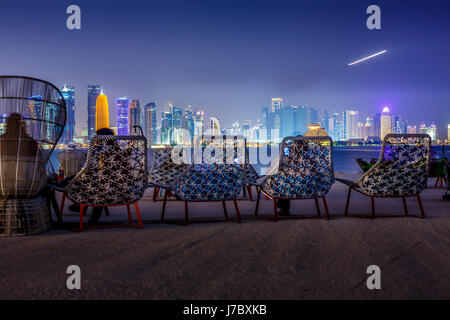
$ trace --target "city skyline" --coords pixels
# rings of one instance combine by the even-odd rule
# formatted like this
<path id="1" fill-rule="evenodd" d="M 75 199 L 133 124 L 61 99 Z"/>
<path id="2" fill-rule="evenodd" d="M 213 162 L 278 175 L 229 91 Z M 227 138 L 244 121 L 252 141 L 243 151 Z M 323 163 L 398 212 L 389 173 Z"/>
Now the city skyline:
<path id="1" fill-rule="evenodd" d="M 65 83 L 77 89 L 76 122 L 78 131 L 84 127 L 88 117 L 87 110 L 86 88 L 88 84 L 100 84 L 111 99 L 127 96 L 145 103 L 156 101 L 162 106 L 169 100 L 175 105 L 192 105 L 219 119 L 225 126 L 232 126 L 238 113 L 242 119 L 250 119 L 270 97 L 283 97 L 286 103 L 305 104 L 314 108 L 321 114 L 326 109 L 331 113 L 358 108 L 361 114 L 370 114 L 385 104 L 391 106 L 400 114 L 407 114 L 413 123 L 436 121 L 441 137 L 450 118 L 450 93 L 447 86 L 450 61 L 438 58 L 450 53 L 450 42 L 446 31 L 450 25 L 448 1 L 435 1 L 433 7 L 421 1 L 409 1 L 406 11 L 404 3 L 389 1 L 378 1 L 382 11 L 382 30 L 368 30 L 365 25 L 367 1 L 348 1 L 338 4 L 332 1 L 285 1 L 273 2 L 219 1 L 174 2 L 170 3 L 133 1 L 111 5 L 105 1 L 78 1 L 83 17 L 82 30 L 70 31 L 65 26 L 67 2 L 56 2 L 51 6 L 22 10 L 30 1 L 8 2 L 0 15 L 0 32 L 10 47 L 0 53 L 3 74 L 19 74 L 48 79 L 62 88 Z M 348 63 L 382 50 L 389 50 L 383 55 L 353 66 Z M 45 43 L 58 43 L 52 50 L 47 50 Z M 18 38 L 27 39 L 23 42 L 13 40 Z M 8 32 L 12 27 L 15 31 L 14 35 Z"/>

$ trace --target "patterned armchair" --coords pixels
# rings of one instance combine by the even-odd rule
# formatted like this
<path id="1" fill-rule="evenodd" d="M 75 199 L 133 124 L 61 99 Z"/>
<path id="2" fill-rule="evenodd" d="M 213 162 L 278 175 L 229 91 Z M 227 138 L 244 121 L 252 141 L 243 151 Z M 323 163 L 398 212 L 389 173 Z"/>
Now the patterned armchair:
<path id="1" fill-rule="evenodd" d="M 257 181 L 260 177 L 259 175 L 254 168 L 249 162 L 249 154 L 247 150 L 246 154 L 245 171 L 245 177 L 246 183 L 243 190 L 244 190 L 244 198 L 245 196 L 246 189 L 248 193 L 250 201 L 253 201 L 252 192 L 252 186 L 258 187 L 257 186 Z"/>
<path id="2" fill-rule="evenodd" d="M 149 177 L 149 187 L 154 187 L 153 201 L 157 201 L 157 196 L 159 192 L 161 187 L 165 187 L 169 186 L 176 180 L 185 172 L 189 165 L 184 162 L 179 164 L 174 162 L 172 158 L 172 152 L 174 148 L 169 146 L 161 149 L 154 149 L 153 163 L 151 171 Z"/>
<path id="3" fill-rule="evenodd" d="M 143 228 L 139 210 L 138 202 L 142 197 L 148 185 L 147 168 L 147 149 L 145 136 L 133 136 L 95 136 L 91 140 L 85 165 L 64 190 L 60 211 L 60 220 L 62 216 L 64 203 L 66 197 L 80 206 L 80 224 L 79 231 L 83 231 L 83 216 L 84 208 L 99 206 L 103 207 L 114 206 L 127 206 L 129 225 L 133 225 L 130 208 L 130 203 L 135 206 L 138 223 L 138 228 Z"/>
<path id="4" fill-rule="evenodd" d="M 320 211 L 318 198 L 322 198 L 326 214 L 327 219 L 329 219 L 329 213 L 325 196 L 331 188 L 334 182 L 333 157 L 332 141 L 330 137 L 306 137 L 298 136 L 284 138 L 280 146 L 280 159 L 278 172 L 272 175 L 267 175 L 259 185 L 255 216 L 257 216 L 261 191 L 267 196 L 273 199 L 274 203 L 274 214 L 273 221 L 276 221 L 277 215 L 276 203 L 278 199 L 287 199 L 291 200 L 304 199 L 315 199 L 317 212 L 320 218 Z"/>
<path id="5" fill-rule="evenodd" d="M 431 144 L 431 139 L 429 135 L 423 134 L 388 134 L 384 139 L 380 156 L 378 162 L 361 177 L 358 181 L 354 182 L 343 179 L 336 179 L 349 186 L 345 211 L 345 215 L 348 215 L 349 203 L 352 189 L 371 198 L 371 202 L 372 218 L 375 218 L 374 197 L 388 198 L 402 198 L 404 207 L 405 215 L 409 215 L 406 204 L 406 197 L 417 197 L 423 219 L 425 216 L 420 196 L 421 191 L 426 187 L 428 175 Z"/>
<path id="6" fill-rule="evenodd" d="M 231 137 L 227 136 L 204 136 L 196 141 L 196 148 L 194 148 L 193 163 L 169 186 L 164 186 L 165 190 L 164 200 L 161 217 L 161 221 L 164 221 L 164 215 L 168 194 L 173 194 L 176 198 L 185 202 L 185 225 L 188 225 L 188 201 L 196 202 L 221 201 L 223 206 L 225 218 L 228 218 L 225 201 L 233 200 L 236 212 L 237 222 L 241 222 L 240 214 L 236 200 L 245 184 L 245 164 L 246 142 L 244 138 L 236 136 Z"/>

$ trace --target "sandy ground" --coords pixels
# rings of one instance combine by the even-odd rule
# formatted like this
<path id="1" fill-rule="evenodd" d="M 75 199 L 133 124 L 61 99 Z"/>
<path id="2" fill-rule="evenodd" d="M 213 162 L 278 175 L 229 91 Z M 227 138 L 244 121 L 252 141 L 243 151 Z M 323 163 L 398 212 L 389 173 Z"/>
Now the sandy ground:
<path id="1" fill-rule="evenodd" d="M 412 217 L 381 217 L 374 220 L 343 217 L 346 189 L 342 184 L 336 183 L 327 197 L 332 220 L 317 219 L 313 200 L 295 201 L 292 210 L 293 214 L 301 214 L 305 219 L 282 219 L 275 223 L 265 220 L 272 212 L 272 201 L 262 200 L 260 209 L 261 217 L 256 220 L 253 216 L 255 203 L 244 199 L 238 202 L 243 218 L 241 225 L 231 221 L 219 221 L 223 216 L 222 203 L 202 203 L 190 204 L 190 212 L 193 222 L 186 227 L 170 223 L 158 223 L 162 202 L 151 202 L 152 188 L 139 203 L 145 223 L 142 230 L 128 228 L 93 230 L 78 233 L 60 229 L 55 229 L 41 235 L 26 237 L 0 238 L 0 299 L 119 299 L 372 299 L 450 299 L 450 202 L 441 201 L 443 190 L 430 188 L 425 190 L 422 195 L 427 216 L 425 220 Z M 394 199 L 377 199 L 375 203 L 378 215 L 403 215 L 402 201 Z M 381 290 L 368 290 L 366 286 L 366 267 L 377 264 L 381 269 Z M 82 290 L 68 290 L 66 268 L 70 265 L 77 265 L 81 268 Z M 349 212 L 370 215 L 370 200 L 354 193 Z M 185 215 L 183 202 L 169 201 L 167 209 L 167 220 L 182 219 Z M 113 208 L 111 217 L 102 220 L 126 221 L 126 208 Z M 407 199 L 410 214 L 419 214 L 419 208 L 415 199 Z M 65 221 L 76 221 L 77 215 L 66 210 Z M 231 201 L 228 205 L 229 218 L 234 218 L 234 209 Z"/>

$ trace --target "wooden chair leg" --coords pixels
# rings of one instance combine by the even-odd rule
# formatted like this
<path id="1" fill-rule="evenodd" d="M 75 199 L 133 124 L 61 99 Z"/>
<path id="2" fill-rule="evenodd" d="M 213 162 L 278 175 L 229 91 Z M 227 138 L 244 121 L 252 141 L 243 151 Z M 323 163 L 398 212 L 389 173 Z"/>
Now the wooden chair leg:
<path id="1" fill-rule="evenodd" d="M 371 205 L 372 219 L 376 218 L 375 217 L 375 209 L 374 202 L 374 198 L 375 197 L 371 196 Z"/>
<path id="2" fill-rule="evenodd" d="M 322 198 L 324 207 L 325 209 L 326 216 L 327 220 L 330 220 L 330 217 L 328 208 L 326 198 L 324 195 Z"/>
<path id="3" fill-rule="evenodd" d="M 131 214 L 130 205 L 128 204 L 126 205 L 127 209 L 127 211 L 129 223 L 130 226 L 134 225 L 133 224 L 133 222 Z"/>
<path id="4" fill-rule="evenodd" d="M 277 220 L 277 198 L 273 198 L 273 207 L 274 211 L 273 215 L 274 213 L 273 221 L 276 222 Z"/>
<path id="5" fill-rule="evenodd" d="M 189 225 L 188 224 L 188 201 L 185 200 L 184 202 L 185 206 L 185 226 Z"/>
<path id="6" fill-rule="evenodd" d="M 249 196 L 250 201 L 253 201 L 252 191 L 252 187 L 250 186 L 247 187 L 247 188 Z"/>
<path id="7" fill-rule="evenodd" d="M 84 212 L 85 206 L 81 204 L 80 205 L 80 222 L 79 231 L 81 232 L 83 231 L 84 221 L 83 223 L 84 217 Z"/>
<path id="8" fill-rule="evenodd" d="M 224 211 L 224 216 L 227 221 L 228 219 L 228 217 L 226 205 L 225 201 L 223 199 L 222 203 Z"/>
<path id="9" fill-rule="evenodd" d="M 319 204 L 318 199 L 316 196 L 314 199 L 315 201 L 317 213 L 319 218 L 321 218 L 321 214 Z"/>
<path id="10" fill-rule="evenodd" d="M 153 196 L 153 200 L 154 202 L 157 201 L 159 191 L 159 187 L 155 186 L 154 189 Z"/>
<path id="11" fill-rule="evenodd" d="M 63 193 L 61 203 L 59 210 L 58 218 L 59 222 L 62 222 L 62 216 L 64 208 L 65 200 L 66 196 L 65 193 Z"/>
<path id="12" fill-rule="evenodd" d="M 418 201 L 421 212 L 422 218 L 425 218 L 425 214 L 424 210 L 420 196 L 421 195 L 418 195 L 416 196 Z"/>
<path id="13" fill-rule="evenodd" d="M 105 206 L 104 208 L 105 212 L 106 217 L 107 216 L 110 216 L 109 209 L 109 208 Z"/>
<path id="14" fill-rule="evenodd" d="M 137 202 L 134 203 L 135 208 L 138 221 L 138 228 L 141 229 L 143 228 L 143 225 L 140 213 L 139 207 Z"/>
<path id="15" fill-rule="evenodd" d="M 257 189 L 257 197 L 255 211 L 254 215 L 257 216 L 258 216 L 259 203 L 261 194 L 261 191 L 258 187 Z"/>
<path id="16" fill-rule="evenodd" d="M 242 220 L 241 219 L 240 213 L 236 199 L 233 200 L 236 212 L 236 221 L 237 223 L 241 223 Z"/>
<path id="17" fill-rule="evenodd" d="M 345 216 L 348 216 L 349 202 L 350 202 L 351 192 L 352 191 L 351 187 L 349 187 L 347 197 L 345 209 Z"/>
<path id="18" fill-rule="evenodd" d="M 407 216 L 409 215 L 408 212 L 406 200 L 406 199 L 404 196 L 402 197 L 403 203 L 405 214 Z"/>
<path id="19" fill-rule="evenodd" d="M 169 191 L 165 190 L 163 203 L 161 215 L 161 219 L 160 219 L 162 223 L 164 221 L 164 217 L 167 200 L 168 192 Z"/>

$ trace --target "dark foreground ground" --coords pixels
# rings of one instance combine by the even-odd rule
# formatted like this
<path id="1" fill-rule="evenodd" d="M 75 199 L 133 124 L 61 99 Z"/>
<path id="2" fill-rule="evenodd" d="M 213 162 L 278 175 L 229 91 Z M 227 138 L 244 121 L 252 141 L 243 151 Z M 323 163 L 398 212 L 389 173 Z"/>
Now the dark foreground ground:
<path id="1" fill-rule="evenodd" d="M 80 233 L 63 230 L 52 230 L 44 234 L 30 237 L 0 238 L 0 299 L 119 299 L 379 299 L 450 299 L 450 203 L 441 201 L 442 189 L 428 189 L 423 192 L 423 201 L 427 216 L 425 220 L 409 217 L 381 217 L 374 220 L 343 217 L 346 189 L 337 182 L 327 198 L 333 220 L 327 221 L 315 218 L 314 201 L 295 201 L 292 212 L 312 217 L 303 219 L 284 219 L 275 223 L 252 218 L 255 202 L 240 200 L 239 204 L 244 220 L 240 225 L 230 221 L 193 222 L 187 227 L 157 223 L 162 203 L 150 201 L 151 189 L 140 203 L 143 217 L 146 223 L 143 230 L 123 229 L 90 230 Z M 205 217 L 220 218 L 223 211 L 220 203 L 190 204 L 190 213 L 193 219 Z M 377 213 L 381 215 L 403 214 L 402 200 L 381 200 L 376 200 Z M 366 286 L 366 267 L 377 264 L 381 269 L 381 290 L 368 290 Z M 81 268 L 82 290 L 68 290 L 66 286 L 68 265 L 77 265 Z M 351 213 L 370 214 L 370 199 L 355 195 L 350 207 Z M 183 202 L 169 201 L 167 216 L 168 220 L 183 218 Z M 126 217 L 125 208 L 115 208 L 108 219 L 123 221 Z M 414 198 L 407 201 L 410 214 L 419 214 L 419 208 Z M 261 214 L 271 214 L 272 202 L 263 200 L 260 209 Z M 75 221 L 78 215 L 66 211 L 65 219 Z M 234 209 L 229 202 L 228 211 L 230 218 L 234 218 Z"/>

